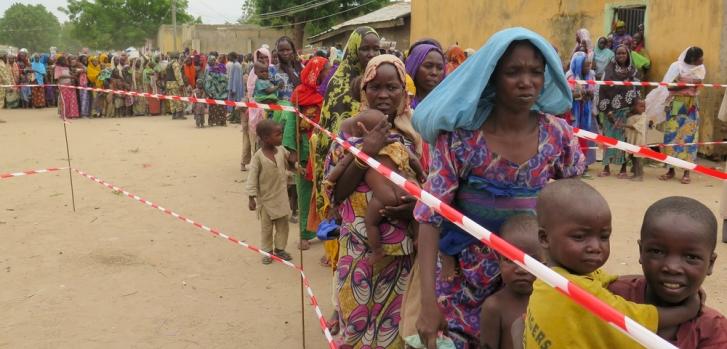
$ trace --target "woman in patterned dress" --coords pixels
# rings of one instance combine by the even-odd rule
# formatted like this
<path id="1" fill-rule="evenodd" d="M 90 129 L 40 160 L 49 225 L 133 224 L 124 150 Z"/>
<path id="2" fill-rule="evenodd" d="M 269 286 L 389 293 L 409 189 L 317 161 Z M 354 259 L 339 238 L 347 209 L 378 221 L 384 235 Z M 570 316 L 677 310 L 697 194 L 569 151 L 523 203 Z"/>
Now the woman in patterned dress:
<path id="1" fill-rule="evenodd" d="M 666 102 L 666 121 L 664 129 L 664 144 L 683 143 L 692 143 L 697 141 L 699 125 L 699 116 L 698 91 L 696 87 L 669 87 Z M 702 49 L 698 47 L 689 47 L 680 56 L 678 60 L 671 65 L 663 81 L 668 82 L 701 83 L 707 73 L 703 63 L 704 59 Z M 668 155 L 672 156 L 695 163 L 698 149 L 696 145 L 666 147 L 664 151 Z M 674 166 L 669 166 L 667 173 L 659 177 L 662 180 L 669 180 L 676 176 Z M 688 170 L 685 170 L 681 180 L 681 184 L 687 184 L 691 182 Z"/>
<path id="2" fill-rule="evenodd" d="M 403 296 L 413 261 L 413 241 L 407 233 L 413 207 L 412 203 L 405 204 L 407 209 L 400 211 L 410 216 L 406 221 L 386 213 L 387 219 L 380 224 L 381 236 L 385 257 L 375 264 L 370 264 L 368 257 L 370 253 L 364 219 L 372 193 L 363 178 L 368 167 L 357 161 L 352 161 L 336 183 L 331 183 L 327 192 L 341 218 L 339 258 L 337 265 L 338 280 L 337 285 L 338 306 L 341 329 L 341 348 L 403 348 L 403 342 L 398 327 Z M 388 122 L 383 122 L 361 138 L 350 137 L 346 133 L 341 135 L 369 154 L 377 154 L 387 142 L 401 142 L 416 154 L 421 155 L 421 139 L 412 127 L 408 96 L 405 90 L 406 74 L 404 64 L 393 55 L 382 55 L 371 59 L 363 75 L 361 83 L 361 109 L 375 108 L 388 116 Z M 326 176 L 345 155 L 342 147 L 335 142 L 331 147 L 324 166 Z"/>
<path id="3" fill-rule="evenodd" d="M 602 85 L 599 90 L 599 97 L 598 108 L 603 132 L 605 136 L 625 141 L 625 124 L 635 100 L 639 97 L 639 91 L 637 87 Z M 640 74 L 633 64 L 628 46 L 622 45 L 615 49 L 615 56 L 605 69 L 604 80 L 619 81 L 639 81 Z M 622 179 L 628 178 L 625 153 L 615 148 L 607 148 L 604 152 L 603 159 L 604 169 L 598 176 L 610 176 L 610 164 L 621 166 L 617 178 Z"/>
<path id="4" fill-rule="evenodd" d="M 536 195 L 549 180 L 577 176 L 584 170 L 584 157 L 570 126 L 562 119 L 554 116 L 571 108 L 571 91 L 563 73 L 560 59 L 550 43 L 541 36 L 525 28 L 510 28 L 497 33 L 476 53 L 450 75 L 417 106 L 414 121 L 415 128 L 430 145 L 431 158 L 428 179 L 422 188 L 490 230 L 496 233 L 505 219 L 519 213 L 534 213 Z M 479 323 L 481 307 L 487 297 L 497 291 L 501 284 L 497 253 L 446 220 L 429 207 L 419 202 L 413 214 L 420 224 L 417 250 L 421 275 L 421 313 L 417 322 L 417 329 L 423 343 L 429 348 L 434 348 L 438 332 L 446 329 L 457 348 L 479 348 Z M 448 261 L 449 268 L 442 268 L 443 261 Z"/>

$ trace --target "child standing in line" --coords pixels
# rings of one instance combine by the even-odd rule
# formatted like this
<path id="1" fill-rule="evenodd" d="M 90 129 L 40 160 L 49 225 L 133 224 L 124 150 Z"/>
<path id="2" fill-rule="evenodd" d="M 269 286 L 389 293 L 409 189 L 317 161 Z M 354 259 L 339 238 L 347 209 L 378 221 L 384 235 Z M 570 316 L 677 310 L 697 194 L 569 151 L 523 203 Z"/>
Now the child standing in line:
<path id="1" fill-rule="evenodd" d="M 548 264 L 552 269 L 623 314 L 652 331 L 673 327 L 694 317 L 700 309 L 700 297 L 695 294 L 687 297 L 681 305 L 666 307 L 633 303 L 613 294 L 606 287 L 617 278 L 607 274 L 601 269 L 610 255 L 611 213 L 607 202 L 595 189 L 582 181 L 574 179 L 564 179 L 547 184 L 537 198 L 536 209 L 539 228 L 538 236 L 542 248 L 548 258 Z M 524 349 L 558 348 L 642 348 L 639 344 L 542 281 L 536 279 L 525 316 Z"/>
<path id="2" fill-rule="evenodd" d="M 631 110 L 631 115 L 627 118 L 625 126 L 624 125 L 625 131 L 626 141 L 632 144 L 642 146 L 646 145 L 646 137 L 647 121 L 645 101 L 641 99 L 637 99 L 635 100 Z M 632 163 L 632 171 L 633 175 L 629 179 L 636 181 L 643 181 L 643 165 L 641 157 L 631 154 L 630 159 Z"/>
<path id="3" fill-rule="evenodd" d="M 510 349 L 515 347 L 512 333 L 513 323 L 525 314 L 530 296 L 533 290 L 533 284 L 535 277 L 512 261 L 501 255 L 499 261 L 504 287 L 485 300 L 482 307 L 480 325 L 480 348 L 487 349 Z M 542 261 L 542 253 L 538 240 L 538 224 L 535 215 L 521 214 L 509 218 L 502 226 L 499 234 L 503 239 L 537 260 Z M 516 338 L 522 343 L 522 334 Z"/>
<path id="4" fill-rule="evenodd" d="M 122 117 L 126 116 L 125 109 L 125 96 L 120 94 L 110 94 L 113 99 L 114 113 L 115 117 Z M 126 90 L 126 85 L 118 70 L 114 69 L 111 76 L 110 85 L 110 89 L 115 90 Z"/>
<path id="5" fill-rule="evenodd" d="M 287 261 L 292 260 L 291 255 L 285 249 L 287 244 L 289 228 L 288 219 L 291 213 L 287 193 L 287 169 L 291 167 L 288 159 L 289 153 L 282 145 L 282 126 L 274 121 L 267 119 L 260 122 L 257 126 L 256 131 L 261 143 L 261 147 L 252 157 L 246 186 L 246 190 L 249 196 L 249 207 L 251 211 L 257 210 L 261 221 L 261 249 Z M 263 257 L 262 264 L 271 264 L 272 257 Z"/>
<path id="6" fill-rule="evenodd" d="M 194 103 L 192 109 L 197 128 L 204 128 L 205 118 L 205 114 L 207 111 L 207 103 Z M 197 79 L 195 87 L 192 94 L 196 98 L 207 98 L 205 92 L 203 88 L 204 83 L 202 78 Z"/>
<path id="7" fill-rule="evenodd" d="M 644 276 L 624 276 L 609 285 L 609 290 L 633 302 L 667 306 L 678 306 L 700 292 L 700 287 L 707 276 L 711 274 L 716 259 L 717 221 L 711 210 L 697 200 L 684 197 L 675 196 L 662 199 L 651 205 L 646 211 L 642 225 L 639 244 L 640 260 Z M 671 327 L 661 328 L 658 333 L 663 338 L 682 349 L 727 348 L 727 319 L 717 311 L 703 304 L 696 317 Z"/>

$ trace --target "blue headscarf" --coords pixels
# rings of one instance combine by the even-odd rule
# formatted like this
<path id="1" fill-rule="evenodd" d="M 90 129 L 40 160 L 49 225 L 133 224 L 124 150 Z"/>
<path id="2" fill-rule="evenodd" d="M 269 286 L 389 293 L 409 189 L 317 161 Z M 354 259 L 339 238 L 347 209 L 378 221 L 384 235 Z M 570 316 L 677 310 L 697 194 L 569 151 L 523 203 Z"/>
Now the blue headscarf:
<path id="1" fill-rule="evenodd" d="M 31 58 L 31 67 L 34 72 L 35 72 L 35 77 L 38 85 L 39 84 L 44 84 L 44 77 L 46 73 L 47 73 L 45 64 L 42 61 L 42 57 L 37 58 L 37 60 L 35 57 Z"/>
<path id="2" fill-rule="evenodd" d="M 503 30 L 493 35 L 488 42 L 454 71 L 441 83 L 418 105 L 413 117 L 413 125 L 427 143 L 434 143 L 439 132 L 460 129 L 474 130 L 479 129 L 491 112 L 494 105 L 495 89 L 494 84 L 489 83 L 492 75 L 500 59 L 513 41 L 528 40 L 543 54 L 546 63 L 545 80 L 541 94 L 532 109 L 551 114 L 561 114 L 571 107 L 572 94 L 563 72 L 561 61 L 551 44 L 540 35 L 527 29 L 518 27 Z"/>
<path id="3" fill-rule="evenodd" d="M 592 100 L 588 99 L 584 101 L 579 101 L 573 100 L 572 105 L 572 116 L 574 120 L 573 126 L 591 131 L 591 118 Z M 570 64 L 570 72 L 575 80 L 586 80 L 591 79 L 590 72 L 584 75 L 582 71 L 584 65 L 588 58 L 586 53 L 580 51 L 573 54 Z"/>

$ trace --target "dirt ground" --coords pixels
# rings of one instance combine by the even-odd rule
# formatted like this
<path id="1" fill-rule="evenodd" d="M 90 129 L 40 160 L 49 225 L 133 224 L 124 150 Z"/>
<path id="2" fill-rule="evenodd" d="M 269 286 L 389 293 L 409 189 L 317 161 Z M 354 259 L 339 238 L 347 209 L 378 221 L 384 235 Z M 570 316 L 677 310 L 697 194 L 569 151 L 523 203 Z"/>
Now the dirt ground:
<path id="1" fill-rule="evenodd" d="M 0 325 L 0 348 L 102 347 L 175 348 L 302 348 L 300 291 L 298 274 L 281 264 L 261 265 L 259 255 L 122 196 L 76 174 L 72 175 L 77 212 L 72 211 L 68 171 L 6 179 L 0 182 L 0 311 L 4 319 Z M 67 127 L 73 166 L 239 239 L 258 245 L 259 222 L 248 209 L 242 185 L 246 174 L 239 170 L 241 134 L 238 126 L 195 129 L 193 120 L 173 121 L 169 116 L 114 119 L 75 120 Z M 614 218 L 611 257 L 605 268 L 616 274 L 640 273 L 636 242 L 643 213 L 654 200 L 671 195 L 687 195 L 703 202 L 716 211 L 721 188 L 719 181 L 696 174 L 688 187 L 675 181 L 665 183 L 655 179 L 661 169 L 647 168 L 647 181 L 638 183 L 603 177 L 590 181 L 609 200 Z M 0 117 L 0 167 L 0 173 L 67 165 L 63 128 L 52 109 L 24 111 L 2 109 Z M 317 244 L 304 254 L 303 264 L 326 316 L 331 312 L 331 272 L 318 265 L 323 245 Z M 727 244 L 718 243 L 716 267 L 704 286 L 709 296 L 707 304 L 727 314 L 727 291 L 724 287 L 727 274 Z M 326 343 L 307 299 L 305 310 L 307 348 L 324 348 Z M 288 250 L 301 262 L 295 246 L 298 233 L 291 233 Z"/>

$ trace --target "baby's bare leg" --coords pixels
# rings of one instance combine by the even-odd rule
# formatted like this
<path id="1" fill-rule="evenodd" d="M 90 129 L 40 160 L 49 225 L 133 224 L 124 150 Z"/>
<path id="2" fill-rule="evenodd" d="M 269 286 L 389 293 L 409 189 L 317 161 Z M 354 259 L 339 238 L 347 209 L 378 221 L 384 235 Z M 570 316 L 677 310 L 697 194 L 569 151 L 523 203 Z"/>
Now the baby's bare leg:
<path id="1" fill-rule="evenodd" d="M 368 203 L 366 213 L 364 220 L 369 247 L 374 254 L 382 250 L 381 243 L 381 236 L 379 228 L 379 225 L 383 218 L 379 212 L 384 207 L 383 203 L 375 197 L 374 195 Z"/>

